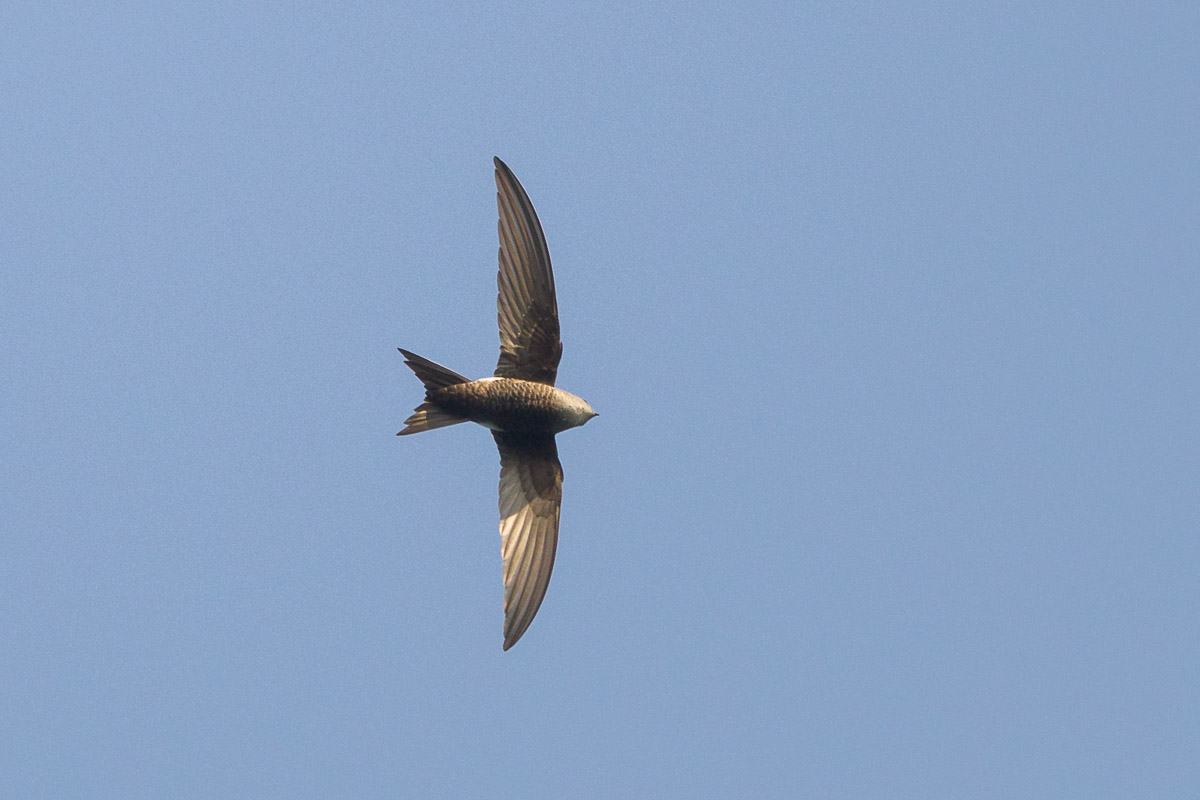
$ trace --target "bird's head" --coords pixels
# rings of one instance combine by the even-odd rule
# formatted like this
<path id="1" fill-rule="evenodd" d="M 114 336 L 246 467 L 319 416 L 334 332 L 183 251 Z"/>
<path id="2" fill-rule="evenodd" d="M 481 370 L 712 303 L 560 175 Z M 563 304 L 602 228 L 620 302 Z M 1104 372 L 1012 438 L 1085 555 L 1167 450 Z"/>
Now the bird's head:
<path id="1" fill-rule="evenodd" d="M 562 392 L 568 399 L 565 417 L 566 416 L 569 423 L 569 427 L 574 427 L 581 426 L 598 415 L 585 400 L 569 393 Z"/>

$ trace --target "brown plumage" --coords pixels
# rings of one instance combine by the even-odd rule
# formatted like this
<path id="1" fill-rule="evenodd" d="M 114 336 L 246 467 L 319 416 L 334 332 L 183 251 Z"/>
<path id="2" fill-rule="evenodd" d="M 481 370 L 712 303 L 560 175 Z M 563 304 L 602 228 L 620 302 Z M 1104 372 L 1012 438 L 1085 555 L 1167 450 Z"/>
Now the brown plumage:
<path id="1" fill-rule="evenodd" d="M 509 168 L 497 158 L 495 162 L 499 224 L 498 318 L 501 352 L 494 376 L 473 381 L 427 359 L 402 349 L 405 361 L 426 387 L 425 400 L 406 421 L 402 436 L 472 420 L 492 430 L 501 458 L 499 501 L 504 587 L 504 650 L 509 649 L 523 635 L 539 609 L 549 583 L 557 546 L 563 474 L 554 437 L 560 431 L 583 424 L 597 415 L 584 400 L 554 387 L 562 349 L 551 261 L 542 228 L 528 196 Z"/>

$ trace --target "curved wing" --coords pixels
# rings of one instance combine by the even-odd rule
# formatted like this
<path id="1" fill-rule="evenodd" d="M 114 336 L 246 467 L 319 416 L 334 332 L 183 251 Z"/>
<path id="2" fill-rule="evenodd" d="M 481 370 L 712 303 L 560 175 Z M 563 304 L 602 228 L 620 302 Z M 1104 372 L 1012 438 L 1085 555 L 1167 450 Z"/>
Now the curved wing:
<path id="1" fill-rule="evenodd" d="M 508 650 L 520 639 L 536 615 L 548 587 L 556 553 L 561 503 L 562 470 L 553 437 L 525 437 L 493 431 L 502 458 L 499 489 L 500 529 L 503 560 L 504 600 L 504 650 Z"/>
<path id="2" fill-rule="evenodd" d="M 533 206 L 521 185 L 508 167 L 500 159 L 494 158 L 497 188 L 499 249 L 498 296 L 498 316 L 501 350 L 495 376 L 554 384 L 562 349 L 554 284 L 550 258 L 542 229 Z"/>

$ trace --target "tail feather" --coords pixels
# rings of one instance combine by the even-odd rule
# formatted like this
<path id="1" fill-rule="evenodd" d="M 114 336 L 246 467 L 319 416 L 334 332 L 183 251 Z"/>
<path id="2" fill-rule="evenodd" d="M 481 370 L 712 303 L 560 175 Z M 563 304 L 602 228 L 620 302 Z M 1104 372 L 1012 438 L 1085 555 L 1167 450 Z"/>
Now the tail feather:
<path id="1" fill-rule="evenodd" d="M 423 383 L 428 391 L 450 385 L 470 382 L 469 379 L 447 368 L 404 349 L 398 348 L 405 358 L 405 362 Z"/>
<path id="2" fill-rule="evenodd" d="M 405 363 L 410 367 L 425 386 L 427 398 L 405 422 L 406 427 L 396 435 L 407 435 L 470 421 L 463 417 L 449 413 L 428 399 L 430 393 L 447 386 L 471 382 L 466 378 L 436 363 L 408 351 L 400 349 L 405 358 Z"/>
<path id="3" fill-rule="evenodd" d="M 466 422 L 467 419 L 447 412 L 430 402 L 425 402 L 416 408 L 414 412 L 405 422 L 406 427 L 396 435 L 407 435 Z"/>

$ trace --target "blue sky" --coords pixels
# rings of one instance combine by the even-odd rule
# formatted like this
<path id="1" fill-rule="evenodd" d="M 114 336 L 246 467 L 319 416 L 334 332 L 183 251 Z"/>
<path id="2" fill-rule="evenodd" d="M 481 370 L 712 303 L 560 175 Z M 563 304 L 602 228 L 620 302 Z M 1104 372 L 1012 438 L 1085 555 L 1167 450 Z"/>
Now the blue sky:
<path id="1" fill-rule="evenodd" d="M 718 797 L 929 798 L 1195 797 L 1200 790 L 1200 371 L 1200 48 L 1200 13 L 1184 4 L 690 3 L 638 4 L 131 4 L 9 3 L 0 13 L 0 452 L 0 794 L 9 797 Z M 491 373 L 496 357 L 494 154 L 508 161 L 538 207 L 554 260 L 565 349 L 558 385 L 589 400 L 601 418 L 559 438 L 566 475 L 559 559 L 545 604 L 523 641 L 503 654 L 495 447 L 484 429 L 466 425 L 399 440 L 394 435 L 422 393 L 395 348 L 400 345 L 476 378 Z"/>

